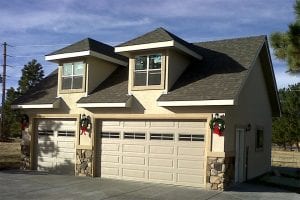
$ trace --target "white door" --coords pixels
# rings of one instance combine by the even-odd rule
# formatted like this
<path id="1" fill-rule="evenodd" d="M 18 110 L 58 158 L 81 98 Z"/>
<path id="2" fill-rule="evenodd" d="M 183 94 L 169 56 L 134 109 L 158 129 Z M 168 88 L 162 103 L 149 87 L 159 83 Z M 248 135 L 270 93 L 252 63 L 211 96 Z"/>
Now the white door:
<path id="1" fill-rule="evenodd" d="M 204 136 L 206 132 L 206 122 L 196 121 L 107 121 L 103 121 L 98 134 L 98 145 L 97 151 L 99 160 L 98 163 L 101 177 L 105 177 L 132 180 L 137 180 L 151 182 L 157 182 L 180 185 L 204 187 L 205 165 L 204 157 L 205 153 L 205 147 Z"/>
<path id="2" fill-rule="evenodd" d="M 67 120 L 50 120 L 44 119 L 38 121 L 37 126 L 37 138 L 38 142 L 37 153 L 38 170 L 61 174 L 74 174 L 75 168 L 75 139 L 76 125 L 75 121 Z"/>
<path id="3" fill-rule="evenodd" d="M 245 181 L 245 130 L 243 129 L 237 128 L 236 131 L 236 149 L 235 168 L 235 182 L 241 182 Z"/>

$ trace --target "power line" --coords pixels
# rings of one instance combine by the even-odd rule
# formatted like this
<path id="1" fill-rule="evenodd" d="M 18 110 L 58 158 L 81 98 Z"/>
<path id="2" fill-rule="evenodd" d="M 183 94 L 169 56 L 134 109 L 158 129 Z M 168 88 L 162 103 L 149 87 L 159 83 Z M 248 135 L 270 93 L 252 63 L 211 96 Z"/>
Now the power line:
<path id="1" fill-rule="evenodd" d="M 62 46 L 71 45 L 69 44 L 32 44 L 28 45 L 15 45 L 11 47 L 42 47 L 45 46 L 43 47 L 52 46 Z"/>

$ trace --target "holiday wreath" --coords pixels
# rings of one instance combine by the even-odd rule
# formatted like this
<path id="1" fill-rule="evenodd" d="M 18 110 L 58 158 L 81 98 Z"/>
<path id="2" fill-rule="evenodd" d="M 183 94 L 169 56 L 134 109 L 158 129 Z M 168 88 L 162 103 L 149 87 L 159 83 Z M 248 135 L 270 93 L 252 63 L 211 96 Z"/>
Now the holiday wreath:
<path id="1" fill-rule="evenodd" d="M 87 135 L 86 134 L 86 132 L 90 123 L 90 120 L 88 116 L 87 118 L 84 114 L 81 120 L 80 119 L 80 124 L 81 134 Z"/>
<path id="2" fill-rule="evenodd" d="M 25 128 L 27 128 L 29 124 L 29 116 L 25 114 L 24 113 L 21 117 L 20 121 L 21 125 L 21 130 L 25 130 Z"/>
<path id="3" fill-rule="evenodd" d="M 223 119 L 219 118 L 214 118 L 210 121 L 209 125 L 211 129 L 213 132 L 214 133 L 220 135 L 218 136 L 223 136 L 223 132 L 225 129 L 225 121 Z"/>

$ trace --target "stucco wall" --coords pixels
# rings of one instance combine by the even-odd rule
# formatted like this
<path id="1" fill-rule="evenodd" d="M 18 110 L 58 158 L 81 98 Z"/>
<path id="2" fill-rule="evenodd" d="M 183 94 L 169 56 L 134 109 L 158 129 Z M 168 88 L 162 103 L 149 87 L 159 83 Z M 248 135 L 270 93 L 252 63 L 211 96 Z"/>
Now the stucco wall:
<path id="1" fill-rule="evenodd" d="M 173 85 L 177 80 L 189 64 L 190 63 L 190 59 L 186 56 L 174 50 L 169 50 L 168 53 L 168 58 L 167 75 L 168 73 L 167 82 L 167 86 L 168 92 L 172 87 Z"/>
<path id="2" fill-rule="evenodd" d="M 87 72 L 87 90 L 88 94 L 91 92 L 102 82 L 117 68 L 117 65 L 109 62 L 91 57 L 90 56 L 87 60 L 88 65 Z"/>
<path id="3" fill-rule="evenodd" d="M 225 152 L 235 152 L 235 128 L 246 128 L 249 123 L 252 127 L 250 131 L 245 132 L 245 148 L 249 145 L 248 164 L 248 179 L 262 174 L 270 169 L 271 155 L 271 147 L 272 113 L 266 86 L 263 76 L 262 66 L 259 57 L 255 63 L 254 68 L 250 72 L 249 77 L 241 91 L 238 101 L 238 105 L 231 109 L 226 116 L 226 125 L 225 148 Z M 256 151 L 255 146 L 255 138 L 257 127 L 263 127 L 264 131 L 264 146 L 262 151 Z"/>

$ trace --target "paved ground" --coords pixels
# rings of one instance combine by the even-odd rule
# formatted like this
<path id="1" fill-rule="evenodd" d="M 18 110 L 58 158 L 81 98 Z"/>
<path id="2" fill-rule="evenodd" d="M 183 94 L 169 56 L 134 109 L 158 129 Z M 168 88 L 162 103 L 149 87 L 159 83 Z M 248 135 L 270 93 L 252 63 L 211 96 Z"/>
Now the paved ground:
<path id="1" fill-rule="evenodd" d="M 262 199 L 269 200 L 300 200 L 300 194 L 293 193 L 270 187 L 261 186 L 250 184 L 241 184 L 235 187 L 230 191 L 221 192 L 217 191 L 209 191 L 201 189 L 185 187 L 180 187 L 168 185 L 115 180 L 107 179 L 80 177 L 56 175 L 50 175 L 34 172 L 28 172 L 26 173 L 14 171 L 0 171 L 0 200 L 13 199 L 31 200 L 38 199 L 53 199 L 57 200 L 62 199 L 67 200 L 76 199 L 89 200 L 87 199 L 126 200 L 131 200 L 135 199 L 142 200 L 205 200 L 223 200 L 227 199 L 234 200 L 248 200 L 253 199 L 258 200 Z"/>

